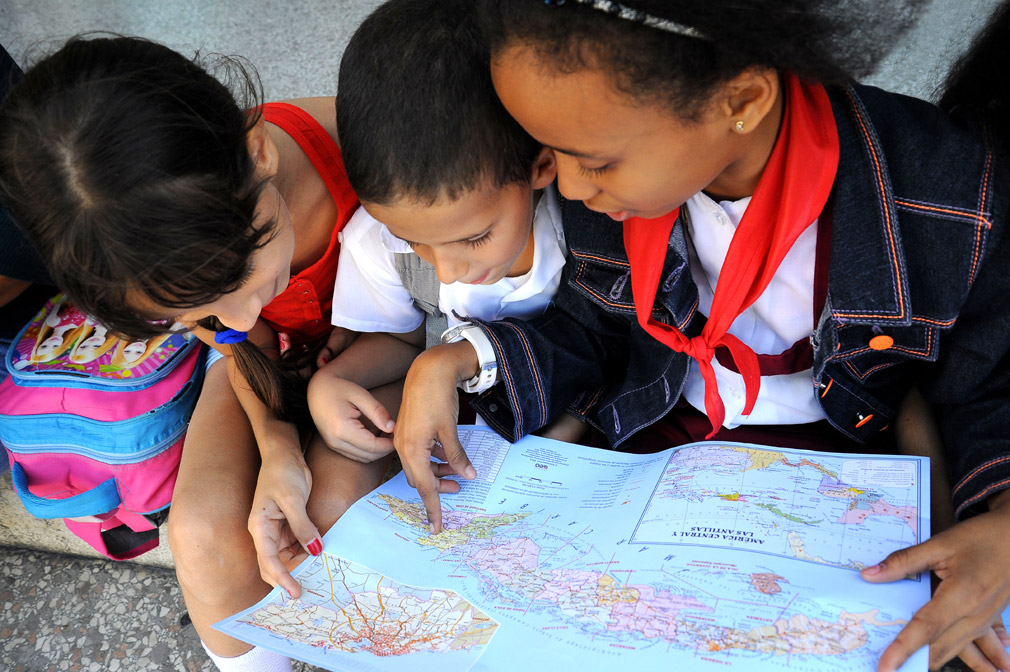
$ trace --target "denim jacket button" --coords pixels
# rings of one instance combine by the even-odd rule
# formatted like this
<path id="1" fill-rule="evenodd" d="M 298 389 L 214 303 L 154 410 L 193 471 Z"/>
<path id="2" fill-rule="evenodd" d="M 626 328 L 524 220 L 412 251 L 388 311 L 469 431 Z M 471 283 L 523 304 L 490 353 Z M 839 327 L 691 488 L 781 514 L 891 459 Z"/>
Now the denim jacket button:
<path id="1" fill-rule="evenodd" d="M 878 335 L 871 338 L 868 344 L 871 349 L 880 351 L 888 349 L 893 346 L 894 340 L 892 337 L 885 335 Z"/>

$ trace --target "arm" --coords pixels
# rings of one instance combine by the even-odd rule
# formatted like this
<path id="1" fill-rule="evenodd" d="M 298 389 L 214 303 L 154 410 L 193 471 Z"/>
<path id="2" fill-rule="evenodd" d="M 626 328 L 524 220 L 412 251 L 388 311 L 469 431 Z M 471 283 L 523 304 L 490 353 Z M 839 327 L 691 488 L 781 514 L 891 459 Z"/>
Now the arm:
<path id="1" fill-rule="evenodd" d="M 932 599 L 920 609 L 884 652 L 878 664 L 878 672 L 890 672 L 897 669 L 913 653 L 923 646 L 929 644 L 929 667 L 934 670 L 958 654 L 972 670 L 1010 669 L 1010 657 L 1005 650 L 1010 640 L 999 616 L 1010 601 L 1010 577 L 1006 568 L 1006 559 L 1010 553 L 1010 543 L 1006 532 L 1010 527 L 1010 490 L 1005 490 L 989 499 L 990 511 L 960 523 L 924 543 L 892 553 L 883 562 L 862 571 L 863 578 L 874 583 L 900 580 L 912 573 L 932 571 L 939 581 Z"/>
<path id="2" fill-rule="evenodd" d="M 325 442 L 332 449 L 352 459 L 363 462 L 369 462 L 393 451 L 393 441 L 385 434 L 393 430 L 394 420 L 386 408 L 369 391 L 402 379 L 417 355 L 423 348 L 424 326 L 408 334 L 371 333 L 362 335 L 334 360 L 319 370 L 311 379 L 308 391 L 309 406 L 313 419 Z"/>
<path id="3" fill-rule="evenodd" d="M 930 368 L 930 376 L 922 381 L 923 394 L 936 409 L 954 487 L 952 493 L 956 514 L 962 521 L 922 544 L 891 554 L 880 564 L 863 571 L 863 578 L 875 582 L 899 580 L 910 573 L 931 570 L 938 581 L 932 600 L 919 611 L 881 656 L 878 670 L 884 672 L 896 669 L 916 650 L 929 644 L 931 669 L 958 654 L 975 670 L 1010 669 L 1010 660 L 1003 647 L 1010 643 L 998 618 L 1010 600 L 1010 571 L 1005 560 L 1010 550 L 1006 532 L 1010 525 L 1010 432 L 1010 276 L 1005 272 L 1010 264 L 1010 232 L 1006 219 L 996 214 L 988 232 L 986 248 L 975 279 L 953 327 L 940 343 L 941 359 Z M 1008 212 L 1008 197 L 996 190 L 991 207 L 993 213 Z M 989 510 L 967 519 L 972 510 L 987 506 Z M 1007 178 L 1001 173 L 993 183 L 997 189 Z"/>
<path id="4" fill-rule="evenodd" d="M 0 275 L 0 307 L 5 306 L 23 293 L 27 288 L 31 286 L 30 282 L 4 276 Z"/>
<path id="5" fill-rule="evenodd" d="M 457 432 L 458 408 L 457 384 L 472 378 L 479 368 L 476 352 L 466 340 L 427 349 L 417 357 L 407 374 L 399 417 L 394 436 L 394 443 L 409 484 L 417 490 L 425 506 L 431 531 L 434 535 L 442 529 L 439 493 L 459 492 L 459 483 L 442 477 L 457 473 L 469 479 L 477 476 L 459 441 Z M 432 457 L 447 460 L 449 464 L 439 464 L 431 461 Z"/>
<path id="6" fill-rule="evenodd" d="M 280 556 L 281 552 L 299 544 L 314 554 L 322 552 L 318 530 L 306 514 L 306 505 L 312 482 L 302 451 L 297 429 L 294 425 L 274 418 L 252 390 L 232 359 L 230 346 L 216 344 L 210 331 L 194 327 L 193 333 L 204 342 L 226 355 L 229 378 L 238 399 L 250 422 L 262 460 L 251 509 L 248 525 L 257 553 L 261 576 L 269 584 L 282 586 L 294 597 L 300 596 L 300 586 L 291 576 Z M 261 320 L 249 334 L 249 340 L 272 356 L 276 356 L 277 335 Z"/>

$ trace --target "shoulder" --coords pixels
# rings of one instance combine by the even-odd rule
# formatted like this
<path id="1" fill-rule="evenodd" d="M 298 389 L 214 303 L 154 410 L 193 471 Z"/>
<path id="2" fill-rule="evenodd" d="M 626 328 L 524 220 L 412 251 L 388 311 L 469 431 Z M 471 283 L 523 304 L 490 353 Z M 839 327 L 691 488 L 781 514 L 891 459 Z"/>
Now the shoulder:
<path id="1" fill-rule="evenodd" d="M 295 106 L 306 112 L 337 142 L 335 102 L 334 97 L 309 97 L 290 99 L 278 102 Z"/>
<path id="2" fill-rule="evenodd" d="M 878 184 L 876 190 L 882 197 L 944 205 L 988 215 L 994 212 L 993 205 L 1003 200 L 1006 180 L 996 177 L 1005 171 L 1003 153 L 994 144 L 982 118 L 969 110 L 956 110 L 951 115 L 926 101 L 865 86 L 851 86 L 830 91 L 838 128 L 841 153 L 839 172 L 839 181 L 863 180 Z"/>
<path id="3" fill-rule="evenodd" d="M 956 166 L 965 179 L 974 180 L 979 174 L 964 168 L 984 165 L 990 151 L 983 125 L 978 117 L 967 112 L 950 115 L 931 103 L 917 98 L 889 92 L 870 86 L 855 85 L 830 91 L 842 149 L 858 149 L 870 159 L 885 160 L 889 168 L 898 175 L 912 179 L 917 176 L 935 182 L 941 170 Z"/>
<path id="4" fill-rule="evenodd" d="M 350 251 L 363 249 L 371 253 L 377 253 L 382 251 L 382 231 L 384 226 L 367 212 L 364 207 L 359 207 L 339 234 L 342 245 Z"/>

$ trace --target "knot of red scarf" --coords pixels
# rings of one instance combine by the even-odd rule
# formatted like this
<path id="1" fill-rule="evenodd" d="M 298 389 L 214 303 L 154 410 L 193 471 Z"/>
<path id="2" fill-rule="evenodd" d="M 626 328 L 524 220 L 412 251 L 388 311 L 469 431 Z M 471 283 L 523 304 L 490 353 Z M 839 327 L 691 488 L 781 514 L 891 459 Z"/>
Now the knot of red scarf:
<path id="1" fill-rule="evenodd" d="M 717 284 L 710 313 L 701 334 L 689 339 L 673 326 L 660 323 L 651 317 L 670 237 L 680 210 L 652 220 L 633 218 L 624 222 L 624 241 L 631 268 L 631 281 L 639 325 L 656 339 L 696 360 L 705 383 L 705 410 L 712 424 L 711 438 L 722 425 L 726 415 L 711 362 L 717 347 L 727 347 L 746 384 L 745 414 L 750 414 L 757 400 L 761 375 L 757 356 L 749 346 L 727 332 L 735 318 L 759 298 L 799 235 L 819 217 L 828 199 L 837 170 L 839 154 L 837 130 L 827 93 L 819 83 L 804 83 L 792 74 L 785 76 L 783 115 L 778 137 L 752 197 L 730 245 Z"/>

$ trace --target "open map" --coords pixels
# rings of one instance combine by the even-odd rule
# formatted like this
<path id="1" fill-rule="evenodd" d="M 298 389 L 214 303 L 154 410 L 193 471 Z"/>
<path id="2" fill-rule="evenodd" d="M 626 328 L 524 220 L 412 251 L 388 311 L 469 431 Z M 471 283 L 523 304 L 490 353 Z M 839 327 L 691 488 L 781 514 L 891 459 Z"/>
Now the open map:
<path id="1" fill-rule="evenodd" d="M 307 560 L 294 574 L 305 590 L 300 600 L 285 599 L 277 589 L 261 603 L 216 626 L 228 634 L 332 670 L 515 670 L 601 670 L 632 665 L 644 668 L 831 671 L 874 670 L 879 654 L 930 595 L 925 576 L 882 586 L 864 583 L 856 571 L 928 536 L 928 462 L 921 458 L 831 454 L 720 443 L 700 443 L 652 455 L 628 455 L 530 437 L 511 445 L 484 428 L 461 428 L 460 437 L 479 475 L 454 495 L 442 495 L 445 532 L 431 536 L 422 504 L 401 474 L 352 507 L 324 538 L 324 555 Z M 926 670 L 925 649 L 902 668 Z"/>

